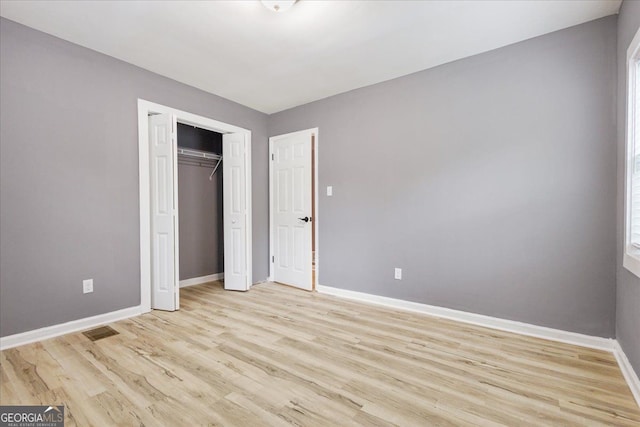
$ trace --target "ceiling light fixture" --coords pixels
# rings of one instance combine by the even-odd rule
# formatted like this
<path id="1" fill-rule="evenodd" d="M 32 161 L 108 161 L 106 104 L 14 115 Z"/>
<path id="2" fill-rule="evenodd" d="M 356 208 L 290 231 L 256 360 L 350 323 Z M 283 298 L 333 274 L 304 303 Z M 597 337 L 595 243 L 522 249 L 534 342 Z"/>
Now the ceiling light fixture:
<path id="1" fill-rule="evenodd" d="M 277 12 L 283 12 L 292 7 L 296 0 L 261 0 L 261 3 L 268 9 Z"/>

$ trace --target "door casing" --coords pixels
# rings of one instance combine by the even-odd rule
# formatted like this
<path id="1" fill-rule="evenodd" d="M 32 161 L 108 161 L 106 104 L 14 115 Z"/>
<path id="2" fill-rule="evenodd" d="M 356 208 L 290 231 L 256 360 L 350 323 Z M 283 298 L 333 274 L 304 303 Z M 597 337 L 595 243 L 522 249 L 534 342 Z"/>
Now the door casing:
<path id="1" fill-rule="evenodd" d="M 151 248 L 150 187 L 149 122 L 147 117 L 151 114 L 170 114 L 175 115 L 178 122 L 221 133 L 245 133 L 247 144 L 247 157 L 245 189 L 245 200 L 247 212 L 246 239 L 247 256 L 245 261 L 247 268 L 247 289 L 252 283 L 252 232 L 251 179 L 251 131 L 243 128 L 166 106 L 141 99 L 138 99 L 138 144 L 139 166 L 139 195 L 140 217 L 140 286 L 141 308 L 142 312 L 151 312 Z M 177 198 L 177 183 L 174 179 L 174 193 Z"/>
<path id="2" fill-rule="evenodd" d="M 273 212 L 274 206 L 273 175 L 273 164 L 271 160 L 274 153 L 273 146 L 273 139 L 297 133 L 307 132 L 310 138 L 313 137 L 312 142 L 313 155 L 312 159 L 313 163 L 313 191 L 312 198 L 315 199 L 312 205 L 314 209 L 312 220 L 313 233 L 315 234 L 315 240 L 313 250 L 315 253 L 315 279 L 312 285 L 314 291 L 319 284 L 320 270 L 319 241 L 319 181 L 318 177 L 319 153 L 318 147 L 319 143 L 319 128 L 313 128 L 274 136 L 269 138 L 269 214 L 270 218 L 269 233 L 270 238 L 269 251 L 269 274 L 268 281 L 274 281 L 274 258 L 275 254 L 274 239 L 274 217 Z"/>

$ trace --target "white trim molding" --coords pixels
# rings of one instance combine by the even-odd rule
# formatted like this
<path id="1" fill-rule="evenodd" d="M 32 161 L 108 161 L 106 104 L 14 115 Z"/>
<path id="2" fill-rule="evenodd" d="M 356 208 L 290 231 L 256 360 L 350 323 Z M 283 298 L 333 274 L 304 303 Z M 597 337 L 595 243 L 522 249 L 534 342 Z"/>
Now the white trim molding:
<path id="1" fill-rule="evenodd" d="M 591 348 L 613 352 L 615 340 L 607 338 L 592 336 L 545 327 L 520 322 L 446 308 L 359 292 L 320 285 L 316 286 L 317 292 L 373 304 L 403 310 L 415 312 L 499 330 L 581 346 Z"/>
<path id="2" fill-rule="evenodd" d="M 637 105 L 638 99 L 636 94 L 640 87 L 640 82 L 637 78 L 638 74 L 636 70 L 640 62 L 640 28 L 636 33 L 627 50 L 626 67 L 626 105 L 625 118 L 626 122 L 625 137 L 625 148 L 626 152 L 624 189 L 625 193 L 624 202 L 624 227 L 623 267 L 640 278 L 640 251 L 638 239 L 638 225 L 635 220 L 639 201 L 637 200 L 638 174 L 636 163 L 640 149 L 637 145 L 640 140 L 639 134 L 640 129 L 636 129 L 637 118 L 640 113 L 640 105 Z"/>
<path id="3" fill-rule="evenodd" d="M 634 370 L 626 355 L 623 350 L 618 341 L 615 341 L 614 348 L 613 352 L 619 365 L 623 375 L 626 381 L 629 386 L 634 397 L 640 407 L 640 379 L 637 374 Z"/>
<path id="4" fill-rule="evenodd" d="M 216 273 L 214 274 L 181 280 L 179 282 L 179 287 L 182 288 L 211 282 L 216 281 L 222 280 L 224 277 L 224 273 Z"/>
<path id="5" fill-rule="evenodd" d="M 111 312 L 63 323 L 0 338 L 0 350 L 5 350 L 11 348 L 44 340 L 110 323 L 140 315 L 146 312 L 143 306 L 140 305 Z"/>

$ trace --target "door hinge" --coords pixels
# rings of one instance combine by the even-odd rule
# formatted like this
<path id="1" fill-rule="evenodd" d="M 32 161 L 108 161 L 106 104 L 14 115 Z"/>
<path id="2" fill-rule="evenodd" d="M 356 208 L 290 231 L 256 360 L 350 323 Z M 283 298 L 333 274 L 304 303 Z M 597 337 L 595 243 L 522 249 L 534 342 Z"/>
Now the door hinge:
<path id="1" fill-rule="evenodd" d="M 276 262 L 275 261 L 275 257 L 273 255 L 272 257 L 272 263 Z"/>
<path id="2" fill-rule="evenodd" d="M 274 154 L 271 154 L 271 157 L 272 161 L 276 159 L 274 159 Z"/>

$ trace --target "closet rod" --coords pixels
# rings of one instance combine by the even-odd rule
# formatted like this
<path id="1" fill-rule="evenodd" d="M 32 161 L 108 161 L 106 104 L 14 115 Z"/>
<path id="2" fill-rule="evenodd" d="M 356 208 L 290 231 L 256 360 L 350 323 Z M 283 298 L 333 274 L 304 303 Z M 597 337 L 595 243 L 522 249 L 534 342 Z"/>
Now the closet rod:
<path id="1" fill-rule="evenodd" d="M 196 166 L 201 166 L 207 168 L 214 168 L 218 163 L 218 161 L 211 162 L 209 161 L 204 160 L 188 159 L 184 159 L 180 158 L 179 160 L 178 158 L 178 164 Z"/>

